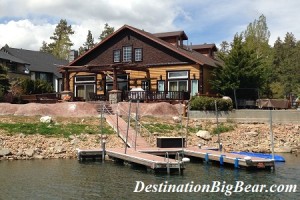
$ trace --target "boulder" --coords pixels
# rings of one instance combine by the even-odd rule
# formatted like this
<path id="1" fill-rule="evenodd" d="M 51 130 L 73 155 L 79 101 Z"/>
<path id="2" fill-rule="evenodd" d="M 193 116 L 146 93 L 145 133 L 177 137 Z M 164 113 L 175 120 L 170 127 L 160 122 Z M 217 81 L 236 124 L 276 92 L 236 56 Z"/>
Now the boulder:
<path id="1" fill-rule="evenodd" d="M 40 155 L 34 155 L 34 159 L 44 159 L 44 156 Z"/>
<path id="2" fill-rule="evenodd" d="M 201 130 L 197 132 L 196 135 L 197 136 L 205 140 L 209 140 L 213 137 L 211 135 L 208 131 L 202 130 Z"/>
<path id="3" fill-rule="evenodd" d="M 61 146 L 55 146 L 54 148 L 54 152 L 57 154 L 64 153 L 66 152 L 65 148 Z"/>
<path id="4" fill-rule="evenodd" d="M 179 123 L 180 122 L 180 118 L 177 116 L 176 116 L 172 117 L 172 118 L 175 123 Z"/>
<path id="5" fill-rule="evenodd" d="M 6 156 L 11 154 L 11 151 L 9 149 L 3 148 L 5 149 L 0 149 L 0 156 Z"/>
<path id="6" fill-rule="evenodd" d="M 260 134 L 254 131 L 249 131 L 251 132 L 246 132 L 244 133 L 245 135 L 255 137 L 259 135 Z"/>
<path id="7" fill-rule="evenodd" d="M 25 155 L 29 157 L 32 157 L 33 156 L 35 152 L 34 149 L 29 149 L 25 151 Z"/>
<path id="8" fill-rule="evenodd" d="M 52 117 L 48 116 L 44 116 L 40 118 L 40 122 L 45 123 L 51 123 L 52 121 Z"/>

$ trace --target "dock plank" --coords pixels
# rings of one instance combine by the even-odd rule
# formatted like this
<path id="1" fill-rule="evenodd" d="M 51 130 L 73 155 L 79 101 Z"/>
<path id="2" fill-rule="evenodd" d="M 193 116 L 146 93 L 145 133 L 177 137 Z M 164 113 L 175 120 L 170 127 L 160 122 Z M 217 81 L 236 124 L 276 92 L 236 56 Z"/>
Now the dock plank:
<path id="1" fill-rule="evenodd" d="M 152 169 L 167 169 L 168 165 L 170 169 L 183 169 L 184 167 L 182 162 L 174 159 L 168 159 L 168 160 L 163 157 L 158 156 L 133 150 L 134 149 L 127 149 L 126 155 L 124 149 L 116 148 L 111 148 L 106 150 L 106 152 L 108 156 L 116 158 L 135 163 L 143 165 L 148 167 Z"/>

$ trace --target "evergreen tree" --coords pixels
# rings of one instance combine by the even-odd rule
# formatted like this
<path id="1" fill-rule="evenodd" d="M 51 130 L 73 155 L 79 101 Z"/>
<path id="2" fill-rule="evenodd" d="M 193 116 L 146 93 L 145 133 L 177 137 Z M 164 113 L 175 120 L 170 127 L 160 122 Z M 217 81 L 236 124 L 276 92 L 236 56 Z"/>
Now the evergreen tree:
<path id="1" fill-rule="evenodd" d="M 98 39 L 101 41 L 114 32 L 114 27 L 110 27 L 107 22 L 106 24 L 105 22 L 105 26 L 104 29 L 100 35 Z"/>
<path id="2" fill-rule="evenodd" d="M 270 32 L 267 25 L 266 18 L 264 15 L 261 15 L 257 21 L 255 18 L 254 22 L 250 23 L 247 27 L 247 28 L 243 33 L 245 41 L 245 46 L 249 51 L 253 51 L 258 59 L 261 59 L 261 63 L 263 71 L 262 70 L 265 82 L 262 88 L 261 86 L 261 92 L 262 96 L 266 96 L 268 97 L 272 95 L 272 93 L 270 89 L 271 82 L 273 81 L 272 78 L 272 72 L 271 68 L 273 60 L 273 52 L 271 48 L 268 43 L 269 42 Z"/>
<path id="3" fill-rule="evenodd" d="M 53 42 L 48 44 L 45 42 L 43 42 L 43 45 L 40 50 L 46 52 L 48 52 L 52 54 L 56 57 L 60 59 L 68 59 L 69 54 L 70 50 L 73 45 L 69 37 L 70 35 L 74 34 L 74 30 L 73 32 L 71 25 L 68 25 L 66 20 L 61 19 L 58 25 L 56 26 L 55 31 L 53 34 L 54 35 L 49 38 L 53 40 Z"/>
<path id="4" fill-rule="evenodd" d="M 261 59 L 257 58 L 255 52 L 250 50 L 246 48 L 244 43 L 242 34 L 236 34 L 232 43 L 230 52 L 227 54 L 221 54 L 220 59 L 224 62 L 224 66 L 216 68 L 213 74 L 214 77 L 211 82 L 213 89 L 220 93 L 224 95 L 232 96 L 234 89 L 243 88 L 262 88 L 264 81 L 263 70 L 261 64 Z"/>
<path id="5" fill-rule="evenodd" d="M 48 53 L 52 53 L 51 52 L 48 45 L 45 41 L 43 41 L 42 46 L 40 49 L 40 51 Z"/>
<path id="6" fill-rule="evenodd" d="M 282 98 L 287 95 L 291 93 L 300 95 L 300 56 L 299 58 L 300 52 L 300 42 L 296 40 L 296 39 L 292 33 L 287 33 L 283 42 L 279 37 L 276 41 L 274 45 L 274 58 L 273 62 L 274 80 L 272 84 L 272 90 L 274 93 L 276 98 Z"/>
<path id="7" fill-rule="evenodd" d="M 89 50 L 95 46 L 94 39 L 90 30 L 88 30 L 88 33 L 86 41 L 79 49 L 79 55 L 81 55 L 85 52 Z"/>
<path id="8" fill-rule="evenodd" d="M 2 99 L 4 94 L 8 92 L 10 85 L 6 67 L 0 64 L 0 99 Z"/>

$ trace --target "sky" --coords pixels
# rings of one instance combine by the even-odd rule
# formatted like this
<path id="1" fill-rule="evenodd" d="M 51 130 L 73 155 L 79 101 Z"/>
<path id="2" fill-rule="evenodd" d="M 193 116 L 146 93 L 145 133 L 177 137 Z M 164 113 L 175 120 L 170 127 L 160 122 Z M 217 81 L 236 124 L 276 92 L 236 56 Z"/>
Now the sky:
<path id="1" fill-rule="evenodd" d="M 61 19 L 65 19 L 75 32 L 70 38 L 74 45 L 71 49 L 78 49 L 86 41 L 88 30 L 90 30 L 96 42 L 99 42 L 98 37 L 104 28 L 104 24 L 107 23 L 116 30 L 126 24 L 146 31 L 152 33 L 184 30 L 188 37 L 186 44 L 193 44 L 214 43 L 218 46 L 223 41 L 232 42 L 234 35 L 245 30 L 248 24 L 259 18 L 262 14 L 266 16 L 268 28 L 271 33 L 269 43 L 272 47 L 275 41 L 279 36 L 282 40 L 287 32 L 292 32 L 298 41 L 300 38 L 300 26 L 297 22 L 300 18 L 300 0 L 183 0 L 84 0 L 0 0 L 0 48 L 6 44 L 14 48 L 20 48 L 32 50 L 39 50 L 43 41 L 49 43 L 53 41 L 49 38 L 53 35 L 56 26 Z"/>

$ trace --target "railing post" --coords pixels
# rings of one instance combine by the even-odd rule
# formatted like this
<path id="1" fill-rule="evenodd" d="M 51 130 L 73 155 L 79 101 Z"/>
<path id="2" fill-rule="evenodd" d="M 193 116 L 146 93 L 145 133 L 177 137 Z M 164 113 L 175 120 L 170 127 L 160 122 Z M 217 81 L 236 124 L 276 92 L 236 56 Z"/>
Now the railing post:
<path id="1" fill-rule="evenodd" d="M 130 123 L 131 113 L 131 99 L 129 102 L 129 110 L 128 115 L 127 130 L 126 134 L 125 149 L 125 155 L 127 153 L 127 149 L 128 135 Z"/>

